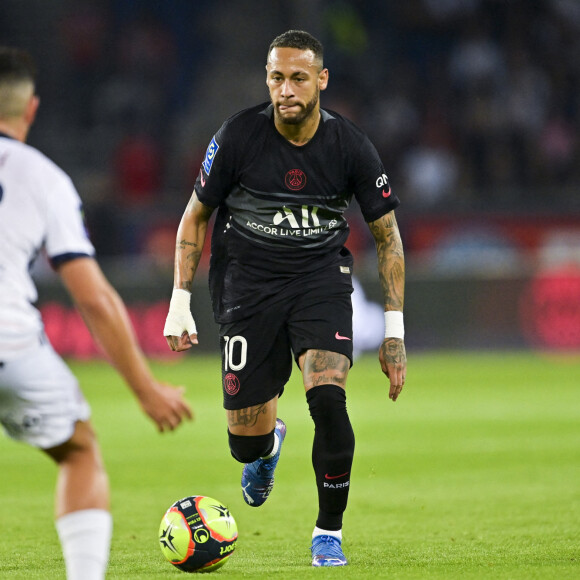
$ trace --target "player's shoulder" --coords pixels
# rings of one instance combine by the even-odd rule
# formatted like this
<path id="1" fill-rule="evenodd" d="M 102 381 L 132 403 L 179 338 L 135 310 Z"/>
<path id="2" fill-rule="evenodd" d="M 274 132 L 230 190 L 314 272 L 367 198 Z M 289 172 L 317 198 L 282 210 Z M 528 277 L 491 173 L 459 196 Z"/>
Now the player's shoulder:
<path id="1" fill-rule="evenodd" d="M 320 108 L 322 120 L 328 128 L 332 128 L 336 131 L 340 131 L 348 134 L 352 134 L 358 137 L 366 137 L 366 133 L 356 124 L 348 118 L 336 111 L 326 108 Z"/>
<path id="2" fill-rule="evenodd" d="M 53 161 L 48 156 L 32 145 L 11 139 L 3 144 L 8 157 L 10 165 L 19 173 L 21 178 L 27 175 L 31 177 L 39 178 L 43 180 L 49 179 L 55 181 L 70 181 L 68 174 Z"/>
<path id="3" fill-rule="evenodd" d="M 325 108 L 321 110 L 321 116 L 324 123 L 324 130 L 322 134 L 321 146 L 338 146 L 343 155 L 348 157 L 367 156 L 373 154 L 373 146 L 368 136 L 365 131 L 352 121 L 338 112 Z"/>
<path id="4" fill-rule="evenodd" d="M 226 119 L 211 141 L 210 148 L 216 149 L 223 146 L 227 150 L 237 155 L 247 150 L 248 143 L 255 143 L 260 141 L 260 136 L 269 130 L 270 125 L 268 111 L 268 103 L 262 103 L 262 104 L 243 109 Z"/>
<path id="5" fill-rule="evenodd" d="M 269 119 L 272 117 L 272 105 L 266 102 L 247 108 L 241 110 L 226 119 L 222 127 L 232 131 L 240 132 L 244 133 L 258 125 L 267 124 Z"/>

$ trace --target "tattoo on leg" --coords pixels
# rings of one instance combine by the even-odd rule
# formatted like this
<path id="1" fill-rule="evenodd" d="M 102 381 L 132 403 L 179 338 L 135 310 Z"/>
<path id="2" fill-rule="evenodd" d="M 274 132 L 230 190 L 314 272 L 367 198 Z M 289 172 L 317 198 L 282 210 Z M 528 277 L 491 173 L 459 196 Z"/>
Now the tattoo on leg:
<path id="1" fill-rule="evenodd" d="M 307 354 L 304 363 L 303 373 L 305 387 L 312 387 L 324 384 L 335 384 L 344 387 L 350 365 L 349 359 L 344 355 L 330 351 L 316 350 L 310 350 Z"/>
<path id="2" fill-rule="evenodd" d="M 257 424 L 259 414 L 266 414 L 266 403 L 238 410 L 227 410 L 228 425 L 231 427 L 238 426 L 251 427 Z"/>

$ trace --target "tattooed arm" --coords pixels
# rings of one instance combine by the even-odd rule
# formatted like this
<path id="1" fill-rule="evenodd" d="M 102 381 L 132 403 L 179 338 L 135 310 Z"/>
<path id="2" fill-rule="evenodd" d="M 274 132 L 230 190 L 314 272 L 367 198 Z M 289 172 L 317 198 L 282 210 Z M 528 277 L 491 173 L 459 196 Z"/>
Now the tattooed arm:
<path id="1" fill-rule="evenodd" d="M 403 311 L 405 270 L 403 247 L 394 212 L 391 211 L 369 225 L 370 229 L 375 241 L 377 252 L 379 277 L 384 300 L 385 311 Z M 390 380 L 389 398 L 396 402 L 405 382 L 406 370 L 406 353 L 403 338 L 384 338 L 379 351 L 379 358 L 382 370 Z"/>
<path id="2" fill-rule="evenodd" d="M 207 225 L 213 209 L 202 204 L 194 191 L 188 203 L 178 228 L 174 268 L 174 287 L 191 292 L 193 280 L 200 260 L 205 240 Z"/>
<path id="3" fill-rule="evenodd" d="M 177 330 L 164 332 L 168 344 L 172 350 L 177 351 L 185 350 L 197 343 L 197 333 L 194 322 L 189 309 L 189 293 L 191 293 L 194 277 L 199 264 L 205 240 L 208 222 L 213 209 L 202 204 L 194 191 L 185 210 L 178 228 L 174 265 L 174 290 L 170 306 L 170 310 L 166 324 L 166 329 L 179 327 L 179 335 Z M 187 330 L 186 326 L 193 328 L 193 332 Z"/>

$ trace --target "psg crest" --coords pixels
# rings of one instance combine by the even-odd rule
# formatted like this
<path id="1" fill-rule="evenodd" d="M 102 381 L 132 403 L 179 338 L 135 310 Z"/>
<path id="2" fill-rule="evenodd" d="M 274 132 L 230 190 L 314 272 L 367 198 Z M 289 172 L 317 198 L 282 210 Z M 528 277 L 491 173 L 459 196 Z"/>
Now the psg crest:
<path id="1" fill-rule="evenodd" d="M 228 373 L 224 378 L 224 386 L 227 393 L 232 396 L 237 394 L 240 389 L 240 384 L 239 380 L 236 375 L 232 373 Z"/>
<path id="2" fill-rule="evenodd" d="M 288 189 L 295 191 L 302 189 L 306 183 L 306 175 L 302 170 L 298 169 L 292 169 L 286 173 L 285 178 L 285 184 Z"/>

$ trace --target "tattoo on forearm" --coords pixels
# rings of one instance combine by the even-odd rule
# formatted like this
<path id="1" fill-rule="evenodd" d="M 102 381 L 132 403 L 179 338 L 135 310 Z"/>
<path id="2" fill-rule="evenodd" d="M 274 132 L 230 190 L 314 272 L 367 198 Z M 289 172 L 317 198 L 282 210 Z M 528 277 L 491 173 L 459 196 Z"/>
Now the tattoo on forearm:
<path id="1" fill-rule="evenodd" d="M 266 405 L 263 404 L 258 405 L 238 410 L 227 410 L 228 425 L 231 427 L 238 426 L 251 427 L 256 425 L 259 415 L 266 413 Z"/>
<path id="2" fill-rule="evenodd" d="M 403 310 L 404 298 L 405 265 L 403 247 L 394 214 L 390 212 L 378 220 L 370 224 L 371 231 L 375 239 L 377 252 L 379 278 L 387 310 Z"/>
<path id="3" fill-rule="evenodd" d="M 185 250 L 186 246 L 190 246 L 197 247 L 198 244 L 193 242 L 188 241 L 184 239 L 183 239 L 178 242 L 177 247 L 180 250 Z"/>
<path id="4" fill-rule="evenodd" d="M 182 281 L 180 287 L 191 292 L 193 279 L 201 258 L 201 250 L 194 250 L 188 252 L 185 256 L 185 262 L 184 267 L 187 274 L 187 280 Z M 195 248 L 199 247 L 197 243 L 183 239 L 177 243 L 177 251 L 188 251 L 191 247 Z"/>
<path id="5" fill-rule="evenodd" d="M 174 278 L 178 287 L 191 292 L 194 278 L 200 261 L 207 231 L 207 224 L 213 210 L 200 203 L 194 190 L 190 198 L 178 229 L 174 267 Z"/>

